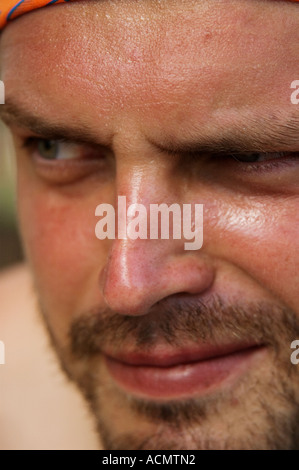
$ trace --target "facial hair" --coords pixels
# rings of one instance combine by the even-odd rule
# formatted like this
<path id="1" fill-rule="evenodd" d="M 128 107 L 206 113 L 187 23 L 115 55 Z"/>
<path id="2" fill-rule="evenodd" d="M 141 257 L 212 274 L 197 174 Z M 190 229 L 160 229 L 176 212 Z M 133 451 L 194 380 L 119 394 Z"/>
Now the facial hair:
<path id="1" fill-rule="evenodd" d="M 64 346 L 58 343 L 49 321 L 50 316 L 43 307 L 42 311 L 53 343 L 65 372 L 78 384 L 88 401 L 95 416 L 99 433 L 106 449 L 112 450 L 135 449 L 159 450 L 204 449 L 297 449 L 299 445 L 297 426 L 299 415 L 299 377 L 296 367 L 290 361 L 290 343 L 299 336 L 299 320 L 294 311 L 270 302 L 240 302 L 228 303 L 217 296 L 206 302 L 195 299 L 165 299 L 155 305 L 146 316 L 128 316 L 97 307 L 75 316 L 70 327 L 68 342 Z M 195 345 L 199 343 L 220 344 L 228 338 L 235 338 L 239 341 L 252 341 L 268 349 L 267 363 L 261 365 L 262 371 L 245 374 L 235 389 L 182 400 L 156 401 L 135 397 L 110 386 L 102 380 L 99 364 L 103 353 L 109 347 L 121 351 L 129 344 L 139 351 L 150 351 L 156 344 L 168 344 L 175 350 L 191 344 Z M 116 422 L 112 422 L 106 410 L 117 406 L 119 413 L 136 423 L 138 429 L 127 431 L 119 430 Z"/>

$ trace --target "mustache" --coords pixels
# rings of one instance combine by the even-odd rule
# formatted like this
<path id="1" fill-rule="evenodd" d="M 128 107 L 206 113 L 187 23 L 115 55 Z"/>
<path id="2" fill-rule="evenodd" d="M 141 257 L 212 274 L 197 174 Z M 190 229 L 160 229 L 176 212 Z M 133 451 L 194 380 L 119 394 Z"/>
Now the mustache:
<path id="1" fill-rule="evenodd" d="M 110 348 L 120 350 L 127 345 L 133 346 L 137 350 L 150 350 L 154 345 L 163 343 L 171 345 L 174 349 L 201 342 L 216 343 L 224 340 L 251 341 L 260 344 L 271 346 L 277 354 L 283 345 L 289 347 L 291 342 L 299 335 L 299 318 L 293 310 L 268 302 L 228 302 L 218 296 L 213 296 L 208 301 L 175 298 L 166 298 L 156 304 L 145 316 L 134 316 L 119 314 L 110 310 L 97 307 L 81 314 L 73 320 L 69 332 L 70 349 L 73 355 L 78 358 L 91 358 Z"/>

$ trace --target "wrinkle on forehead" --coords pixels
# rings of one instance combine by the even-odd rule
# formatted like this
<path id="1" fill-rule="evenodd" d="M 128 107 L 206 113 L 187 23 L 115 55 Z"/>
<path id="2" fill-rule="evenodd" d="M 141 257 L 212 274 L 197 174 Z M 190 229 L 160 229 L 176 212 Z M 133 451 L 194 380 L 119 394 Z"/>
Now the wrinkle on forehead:
<path id="1" fill-rule="evenodd" d="M 148 0 L 137 2 L 127 1 L 92 2 L 64 5 L 42 11 L 36 11 L 17 20 L 6 29 L 2 42 L 2 61 L 4 69 L 4 80 L 17 90 L 27 89 L 23 100 L 30 100 L 31 106 L 48 106 L 52 112 L 77 100 L 80 105 L 82 100 L 93 103 L 97 108 L 97 112 L 105 116 L 120 112 L 122 108 L 133 108 L 159 115 L 162 104 L 170 116 L 178 121 L 184 120 L 187 107 L 191 119 L 200 107 L 203 116 L 222 108 L 235 109 L 264 103 L 266 89 L 268 104 L 282 96 L 285 101 L 289 99 L 289 83 L 295 79 L 294 74 L 297 68 L 299 35 L 299 8 L 295 4 L 257 0 L 206 0 L 200 1 L 184 0 L 155 2 Z M 22 75 L 15 72 L 22 69 Z"/>

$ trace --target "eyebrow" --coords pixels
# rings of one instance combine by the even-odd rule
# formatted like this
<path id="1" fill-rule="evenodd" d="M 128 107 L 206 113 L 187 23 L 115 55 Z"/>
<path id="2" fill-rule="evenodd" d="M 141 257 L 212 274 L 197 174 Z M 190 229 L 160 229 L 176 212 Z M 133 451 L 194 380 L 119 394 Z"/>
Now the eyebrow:
<path id="1" fill-rule="evenodd" d="M 275 114 L 269 111 L 264 117 L 253 114 L 249 116 L 241 117 L 237 124 L 222 126 L 217 129 L 217 133 L 209 136 L 199 128 L 192 124 L 193 129 L 189 133 L 193 135 L 187 139 L 176 140 L 173 136 L 161 138 L 159 141 L 148 139 L 151 144 L 163 153 L 186 155 L 206 153 L 213 154 L 232 154 L 236 155 L 253 152 L 270 152 L 299 151 L 299 113 L 294 112 L 290 115 L 284 117 L 281 112 Z M 66 140 L 76 143 L 111 147 L 112 138 L 105 142 L 99 140 L 99 135 L 93 132 L 86 126 L 65 126 L 58 123 L 50 123 L 45 119 L 26 110 L 11 99 L 7 99 L 5 104 L 0 106 L 0 118 L 8 125 L 16 125 L 49 140 Z"/>
<path id="2" fill-rule="evenodd" d="M 202 153 L 217 154 L 232 154 L 236 155 L 253 152 L 281 152 L 285 151 L 294 152 L 299 152 L 299 113 L 294 113 L 286 117 L 279 113 L 274 116 L 273 112 L 263 117 L 254 115 L 244 118 L 245 126 L 241 119 L 240 123 L 231 126 L 227 125 L 217 129 L 217 135 L 214 134 L 210 136 L 202 133 L 201 128 L 193 132 L 197 138 L 189 138 L 179 141 L 173 138 L 167 138 L 162 142 L 151 142 L 162 151 L 174 154 L 198 154 Z"/>
<path id="3" fill-rule="evenodd" d="M 92 133 L 90 129 L 84 125 L 80 125 L 80 127 L 62 125 L 58 122 L 49 123 L 45 118 L 36 115 L 26 110 L 21 106 L 14 102 L 10 99 L 6 99 L 6 103 L 0 107 L 0 119 L 9 126 L 14 125 L 24 129 L 30 130 L 31 132 L 49 140 L 67 140 L 76 143 L 95 145 L 108 145 L 108 143 L 98 142 L 99 136 Z"/>

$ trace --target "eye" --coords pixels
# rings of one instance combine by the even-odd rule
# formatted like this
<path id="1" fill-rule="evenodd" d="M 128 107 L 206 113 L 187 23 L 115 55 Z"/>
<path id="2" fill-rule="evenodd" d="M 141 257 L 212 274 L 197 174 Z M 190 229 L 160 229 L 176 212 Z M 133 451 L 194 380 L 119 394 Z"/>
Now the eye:
<path id="1" fill-rule="evenodd" d="M 58 143 L 56 141 L 46 140 L 38 140 L 37 150 L 40 156 L 48 160 L 55 160 L 57 157 L 59 149 Z"/>
<path id="2" fill-rule="evenodd" d="M 78 158 L 80 157 L 80 153 L 79 146 L 75 144 L 53 140 L 37 139 L 36 142 L 36 150 L 39 156 L 40 157 L 46 160 L 66 160 Z"/>
<path id="3" fill-rule="evenodd" d="M 251 153 L 247 153 L 235 155 L 231 155 L 233 158 L 239 162 L 244 163 L 254 163 L 265 162 L 284 158 L 291 155 L 289 154 L 291 153 L 283 152 L 264 153 L 260 152 L 255 152 Z"/>
<path id="4" fill-rule="evenodd" d="M 89 177 L 95 176 L 102 181 L 114 176 L 115 167 L 114 152 L 107 148 L 99 145 L 69 141 L 62 138 L 53 139 L 33 136 L 25 138 L 23 137 L 20 144 L 20 155 L 28 157 L 25 159 L 34 169 L 37 176 L 48 183 L 60 185 L 64 185 L 76 183 Z"/>

